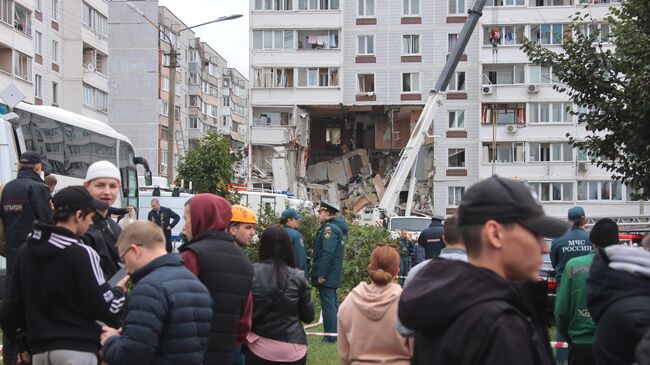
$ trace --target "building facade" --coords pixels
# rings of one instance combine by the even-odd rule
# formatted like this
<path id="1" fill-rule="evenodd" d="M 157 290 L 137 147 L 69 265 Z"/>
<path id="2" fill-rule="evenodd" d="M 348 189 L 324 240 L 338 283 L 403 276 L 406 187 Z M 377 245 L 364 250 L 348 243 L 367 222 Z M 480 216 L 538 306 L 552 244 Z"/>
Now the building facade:
<path id="1" fill-rule="evenodd" d="M 376 202 L 381 190 L 375 175 L 379 174 L 383 183 L 387 181 L 434 85 L 466 19 L 470 2 L 459 0 L 411 0 L 384 2 L 374 0 L 338 1 L 281 0 L 275 1 L 251 0 L 251 73 L 251 103 L 250 187 L 290 192 L 306 198 L 327 197 L 357 211 Z M 595 21 L 585 29 L 599 28 L 605 35 L 608 29 L 602 24 L 612 3 L 608 0 L 489 0 L 478 27 L 470 40 L 435 116 L 433 128 L 417 160 L 415 210 L 423 213 L 447 215 L 455 212 L 464 192 L 471 184 L 495 174 L 527 182 L 553 216 L 564 216 L 571 205 L 584 205 L 593 216 L 644 214 L 642 204 L 631 201 L 629 188 L 611 180 L 609 174 L 590 163 L 590 157 L 570 147 L 566 133 L 583 138 L 587 134 L 567 109 L 577 110 L 564 95 L 553 90 L 554 76 L 550 68 L 532 64 L 519 48 L 524 36 L 558 51 L 571 15 L 587 5 Z M 349 155 L 359 150 L 365 151 L 371 171 L 348 169 Z M 409 185 L 408 181 L 399 199 L 403 207 Z M 491 37 L 495 30 L 502 36 L 495 44 Z M 343 173 L 336 165 L 342 157 Z"/>

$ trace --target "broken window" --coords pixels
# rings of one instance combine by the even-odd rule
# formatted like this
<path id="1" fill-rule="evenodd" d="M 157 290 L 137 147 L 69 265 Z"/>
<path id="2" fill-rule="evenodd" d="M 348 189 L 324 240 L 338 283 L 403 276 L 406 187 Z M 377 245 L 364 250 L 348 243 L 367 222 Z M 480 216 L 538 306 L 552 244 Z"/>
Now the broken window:
<path id="1" fill-rule="evenodd" d="M 419 54 L 420 54 L 419 45 L 419 35 L 404 35 L 403 37 L 403 41 L 402 54 L 406 55 Z"/>
<path id="2" fill-rule="evenodd" d="M 493 124 L 495 120 L 497 124 L 526 124 L 526 105 L 523 103 L 501 103 L 499 104 L 483 104 L 482 109 L 482 115 L 481 124 Z"/>
<path id="3" fill-rule="evenodd" d="M 375 89 L 374 80 L 374 74 L 359 74 L 358 77 L 358 94 L 374 93 Z"/>
<path id="4" fill-rule="evenodd" d="M 465 167 L 465 148 L 449 148 L 448 151 L 448 168 L 461 168 Z"/>
<path id="5" fill-rule="evenodd" d="M 32 81 L 32 58 L 18 51 L 14 51 L 14 74 L 15 76 L 27 81 Z"/>
<path id="6" fill-rule="evenodd" d="M 449 91 L 465 91 L 465 72 L 455 72 L 455 73 L 450 82 L 448 88 Z"/>
<path id="7" fill-rule="evenodd" d="M 31 22 L 32 17 L 31 12 L 27 8 L 23 6 L 18 3 L 14 3 L 14 28 L 26 34 L 31 36 L 32 25 Z"/>
<path id="8" fill-rule="evenodd" d="M 403 73 L 402 88 L 402 92 L 407 93 L 412 93 L 420 91 L 420 86 L 419 73 Z"/>
<path id="9" fill-rule="evenodd" d="M 341 128 L 339 127 L 330 127 L 326 128 L 326 142 L 329 144 L 333 145 L 337 145 L 337 146 L 341 144 Z"/>
<path id="10" fill-rule="evenodd" d="M 448 125 L 449 129 L 461 129 L 459 130 L 465 129 L 464 116 L 465 111 L 463 110 L 449 110 L 448 113 Z"/>

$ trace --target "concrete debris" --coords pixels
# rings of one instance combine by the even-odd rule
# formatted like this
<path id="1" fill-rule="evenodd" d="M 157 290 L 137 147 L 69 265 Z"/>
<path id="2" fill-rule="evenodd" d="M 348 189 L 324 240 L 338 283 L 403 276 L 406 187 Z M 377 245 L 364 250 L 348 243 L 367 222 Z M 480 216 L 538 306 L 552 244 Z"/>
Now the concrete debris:
<path id="1" fill-rule="evenodd" d="M 379 200 L 381 200 L 382 199 L 386 189 L 383 181 L 380 174 L 376 174 L 373 180 L 374 186 L 378 196 Z"/>
<path id="2" fill-rule="evenodd" d="M 322 162 L 309 166 L 307 169 L 307 177 L 310 182 L 317 183 L 329 182 L 328 175 L 328 162 Z"/>

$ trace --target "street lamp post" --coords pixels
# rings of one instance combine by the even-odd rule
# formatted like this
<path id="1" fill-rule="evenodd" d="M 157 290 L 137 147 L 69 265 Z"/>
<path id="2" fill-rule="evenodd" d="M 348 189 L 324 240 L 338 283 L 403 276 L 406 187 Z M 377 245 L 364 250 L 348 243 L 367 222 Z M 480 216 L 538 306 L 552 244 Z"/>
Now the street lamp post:
<path id="1" fill-rule="evenodd" d="M 168 110 L 168 114 L 167 161 L 167 179 L 169 187 L 173 185 L 175 132 L 175 100 L 177 56 L 175 48 L 171 39 L 160 27 L 152 21 L 138 8 L 133 3 L 126 1 L 127 6 L 136 12 L 156 28 L 158 32 L 163 34 L 166 39 L 169 43 L 170 49 L 169 65 L 164 67 L 169 67 Z M 183 31 L 210 24 L 225 21 L 242 17 L 241 13 L 228 16 L 223 16 L 213 20 L 189 27 L 183 28 L 178 31 L 179 35 Z"/>

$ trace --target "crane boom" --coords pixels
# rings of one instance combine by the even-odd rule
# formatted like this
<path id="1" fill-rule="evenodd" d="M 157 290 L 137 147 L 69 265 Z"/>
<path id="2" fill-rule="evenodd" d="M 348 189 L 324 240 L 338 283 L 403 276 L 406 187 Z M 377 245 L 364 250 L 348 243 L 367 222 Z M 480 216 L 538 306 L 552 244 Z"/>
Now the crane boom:
<path id="1" fill-rule="evenodd" d="M 379 204 L 379 208 L 388 216 L 393 215 L 400 192 L 410 171 L 413 167 L 428 131 L 433 122 L 436 111 L 442 103 L 444 93 L 451 79 L 481 16 L 486 0 L 475 0 L 472 6 L 468 11 L 468 17 L 458 37 L 458 41 L 439 76 L 435 86 L 431 92 L 406 146 L 402 151 L 397 167 Z M 414 189 L 409 189 L 408 207 L 410 208 Z"/>

